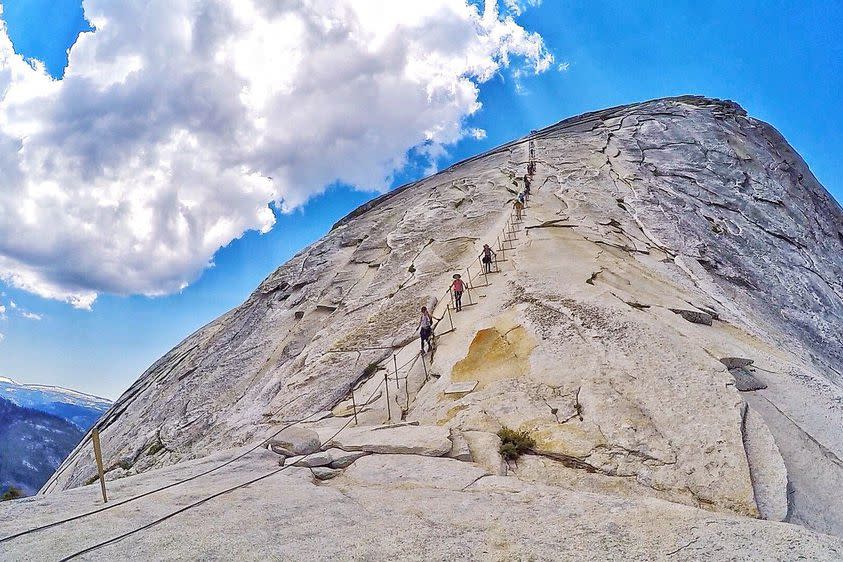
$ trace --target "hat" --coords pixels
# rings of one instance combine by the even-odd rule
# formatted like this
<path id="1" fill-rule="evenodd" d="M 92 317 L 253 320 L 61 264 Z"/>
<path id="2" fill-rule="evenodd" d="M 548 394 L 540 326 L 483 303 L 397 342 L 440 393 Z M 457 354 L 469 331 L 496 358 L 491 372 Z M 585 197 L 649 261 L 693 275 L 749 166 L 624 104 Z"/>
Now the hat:
<path id="1" fill-rule="evenodd" d="M 462 277 L 461 276 L 460 274 L 454 274 L 453 277 L 454 279 L 458 279 Z"/>
<path id="2" fill-rule="evenodd" d="M 483 247 L 486 248 L 490 246 L 488 244 L 484 244 Z"/>

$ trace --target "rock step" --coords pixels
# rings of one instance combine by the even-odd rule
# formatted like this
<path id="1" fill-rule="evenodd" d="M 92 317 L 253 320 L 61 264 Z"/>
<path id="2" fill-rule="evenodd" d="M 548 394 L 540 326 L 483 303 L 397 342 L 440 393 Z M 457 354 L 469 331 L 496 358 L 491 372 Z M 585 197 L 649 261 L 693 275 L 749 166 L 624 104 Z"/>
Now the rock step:
<path id="1" fill-rule="evenodd" d="M 282 461 L 284 466 L 291 466 L 312 468 L 323 467 L 329 467 L 335 469 L 341 469 L 345 468 L 361 457 L 367 455 L 367 452 L 359 451 L 348 452 L 337 448 L 331 448 L 324 451 L 320 451 L 307 455 L 303 455 L 287 457 Z"/>
<path id="2" fill-rule="evenodd" d="M 324 444 L 324 448 L 337 448 L 347 451 L 359 451 L 372 453 L 403 454 L 431 456 L 442 456 L 448 454 L 452 448 L 449 429 L 441 426 L 419 425 L 402 425 L 398 426 L 371 426 L 351 427 L 347 428 Z M 330 428 L 326 428 L 326 433 L 333 433 Z"/>

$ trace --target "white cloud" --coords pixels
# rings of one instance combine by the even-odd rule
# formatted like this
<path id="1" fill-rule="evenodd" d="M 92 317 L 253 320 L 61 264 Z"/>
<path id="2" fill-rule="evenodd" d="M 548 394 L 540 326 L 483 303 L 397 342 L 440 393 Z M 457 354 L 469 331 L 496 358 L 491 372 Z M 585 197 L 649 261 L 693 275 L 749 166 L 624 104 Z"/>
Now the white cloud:
<path id="1" fill-rule="evenodd" d="M 570 63 L 566 61 L 563 62 L 562 62 L 557 66 L 557 70 L 560 72 L 566 72 L 568 71 L 570 67 Z"/>
<path id="2" fill-rule="evenodd" d="M 38 314 L 27 311 L 23 311 L 20 313 L 22 317 L 28 319 L 38 321 L 42 320 L 42 316 Z"/>
<path id="3" fill-rule="evenodd" d="M 509 12 L 515 16 L 520 16 L 528 7 L 537 7 L 542 4 L 542 0 L 504 0 L 504 5 Z"/>
<path id="4" fill-rule="evenodd" d="M 17 309 L 17 305 L 14 300 L 10 300 L 9 303 L 11 309 Z"/>
<path id="5" fill-rule="evenodd" d="M 270 202 L 288 211 L 338 180 L 366 189 L 385 189 L 395 171 L 405 165 L 407 149 L 424 146 L 433 158 L 446 146 L 474 132 L 465 126 L 465 118 L 479 110 L 478 87 L 509 66 L 520 72 L 544 72 L 554 63 L 540 36 L 524 29 L 512 18 L 513 9 L 499 13 L 496 1 L 487 0 L 482 12 L 466 0 L 419 0 L 412 2 L 337 0 L 266 1 L 262 0 L 84 0 L 85 15 L 98 31 L 82 35 L 71 50 L 64 79 L 52 81 L 38 64 L 33 68 L 14 53 L 4 27 L 0 29 L 0 279 L 7 284 L 82 308 L 90 307 L 99 292 L 157 295 L 182 289 L 210 264 L 215 251 L 249 230 L 268 231 L 275 224 Z"/>
<path id="6" fill-rule="evenodd" d="M 2 333 L 0 333 L 0 342 L 1 344 L 4 340 L 5 339 L 5 335 Z"/>

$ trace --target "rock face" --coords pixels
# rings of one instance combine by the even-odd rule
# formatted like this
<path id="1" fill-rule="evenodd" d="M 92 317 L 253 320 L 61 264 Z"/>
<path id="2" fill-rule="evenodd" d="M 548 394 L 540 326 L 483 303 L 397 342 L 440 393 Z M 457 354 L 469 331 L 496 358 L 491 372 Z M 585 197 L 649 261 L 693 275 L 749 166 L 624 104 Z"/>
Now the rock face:
<path id="1" fill-rule="evenodd" d="M 651 498 L 630 498 L 573 491 L 561 487 L 529 483 L 515 478 L 484 475 L 476 466 L 453 459 L 399 455 L 370 455 L 357 461 L 341 475 L 318 468 L 311 471 L 330 480 L 314 482 L 309 468 L 307 478 L 285 471 L 219 497 L 160 524 L 84 555 L 84 560 L 152 560 L 241 559 L 272 560 L 309 558 L 343 560 L 498 560 L 633 561 L 668 560 L 839 560 L 843 553 L 843 540 L 791 525 L 718 514 Z M 108 538 L 131 531 L 180 506 L 264 475 L 277 468 L 275 455 L 263 449 L 208 476 L 111 510 L 107 528 L 96 518 L 79 519 L 72 527 L 56 527 L 0 544 L 0 557 L 5 561 L 60 559 Z M 99 506 L 97 486 L 87 486 L 51 496 L 6 503 L 0 511 L 0 530 L 11 533 L 53 521 L 57 513 L 81 513 Z M 114 496 L 123 498 L 165 483 L 184 479 L 221 462 L 226 457 L 214 456 L 115 481 L 110 488 Z"/>
<path id="2" fill-rule="evenodd" d="M 373 486 L 393 486 L 416 460 L 420 479 L 441 469 L 447 480 L 463 484 L 462 466 L 494 475 L 494 498 L 523 486 L 555 490 L 533 506 L 556 514 L 568 494 L 602 494 L 599 502 L 644 502 L 641 521 L 665 521 L 688 506 L 729 515 L 787 521 L 843 537 L 843 503 L 833 491 L 843 487 L 843 211 L 774 128 L 750 117 L 735 103 L 688 96 L 609 109 L 569 119 L 378 198 L 339 222 L 330 233 L 269 276 L 244 304 L 192 335 L 146 371 L 105 416 L 102 439 L 108 465 L 123 460 L 133 474 L 203 456 L 214 450 L 263 439 L 294 419 L 320 436 L 321 446 L 397 455 L 366 455 L 329 482 L 375 502 Z M 87 439 L 42 490 L 46 494 L 78 486 L 95 473 Z M 528 432 L 537 441 L 533 451 L 507 466 L 496 453 L 496 432 L 504 426 Z M 420 357 L 415 332 L 422 304 L 438 317 L 434 352 Z M 459 314 L 448 308 L 447 287 L 454 272 L 470 283 Z M 511 221 L 509 212 L 529 166 L 531 194 L 523 221 Z M 477 261 L 483 242 L 495 247 L 497 261 L 491 274 L 483 275 Z M 450 454 L 477 464 L 449 458 L 417 460 Z M 403 427 L 376 429 L 403 421 Z"/>

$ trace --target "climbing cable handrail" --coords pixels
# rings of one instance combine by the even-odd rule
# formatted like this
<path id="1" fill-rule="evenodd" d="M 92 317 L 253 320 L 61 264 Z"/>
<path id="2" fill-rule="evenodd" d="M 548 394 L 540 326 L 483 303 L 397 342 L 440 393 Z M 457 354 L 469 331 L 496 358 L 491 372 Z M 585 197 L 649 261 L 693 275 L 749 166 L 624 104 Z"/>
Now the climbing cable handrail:
<path id="1" fill-rule="evenodd" d="M 257 444 L 240 454 L 219 465 L 180 481 L 174 482 L 169 484 L 117 502 L 106 505 L 97 509 L 60 520 L 15 533 L 6 537 L 0 538 L 0 544 L 33 533 L 55 527 L 107 511 L 154 494 L 197 479 L 212 473 L 241 459 L 252 452 L 262 447 L 277 435 L 293 426 L 307 421 L 320 412 L 315 412 L 303 418 L 291 422 Z"/>
<path id="2" fill-rule="evenodd" d="M 271 472 L 205 497 L 137 528 L 126 532 L 66 556 L 59 562 L 65 562 L 120 541 L 132 535 L 153 527 L 180 514 L 214 499 L 263 480 L 280 473 L 294 465 L 286 465 Z M 336 432 L 324 442 L 329 443 L 351 424 L 354 418 L 349 418 Z M 381 382 L 373 391 L 367 400 L 371 398 L 383 383 Z M 315 453 L 310 453 L 303 456 L 301 462 Z"/>
<path id="3" fill-rule="evenodd" d="M 210 474 L 239 460 L 265 445 L 272 439 L 287 429 L 296 425 L 307 421 L 320 412 L 316 412 L 285 425 L 280 429 L 242 453 L 212 468 L 192 476 L 99 508 L 63 519 L 21 531 L 5 537 L 0 538 L 0 544 L 5 543 L 14 539 L 83 519 L 127 504 L 152 495 L 159 492 L 187 483 Z M 168 519 L 222 495 L 272 476 L 281 472 L 289 466 L 286 466 L 250 481 L 209 496 L 162 517 L 148 524 L 68 556 L 62 560 L 69 560 L 118 541 L 135 533 L 152 527 Z M 403 365 L 396 369 L 396 384 L 398 379 L 398 372 L 411 363 L 415 362 L 422 353 L 418 353 Z M 364 403 L 368 403 L 377 391 L 389 378 L 387 374 L 382 381 L 378 384 Z M 351 424 L 353 417 L 349 419 L 328 441 L 334 438 Z M 508 233 L 507 226 L 513 218 L 512 212 L 503 230 Z M 471 286 L 471 281 L 483 273 L 478 273 L 475 277 L 469 276 L 469 290 Z M 444 313 L 432 327 L 435 328 L 444 318 Z M 450 285 L 443 296 L 449 294 L 451 290 Z M 389 349 L 387 348 L 373 347 L 368 349 Z M 450 314 L 450 302 L 446 311 Z"/>

